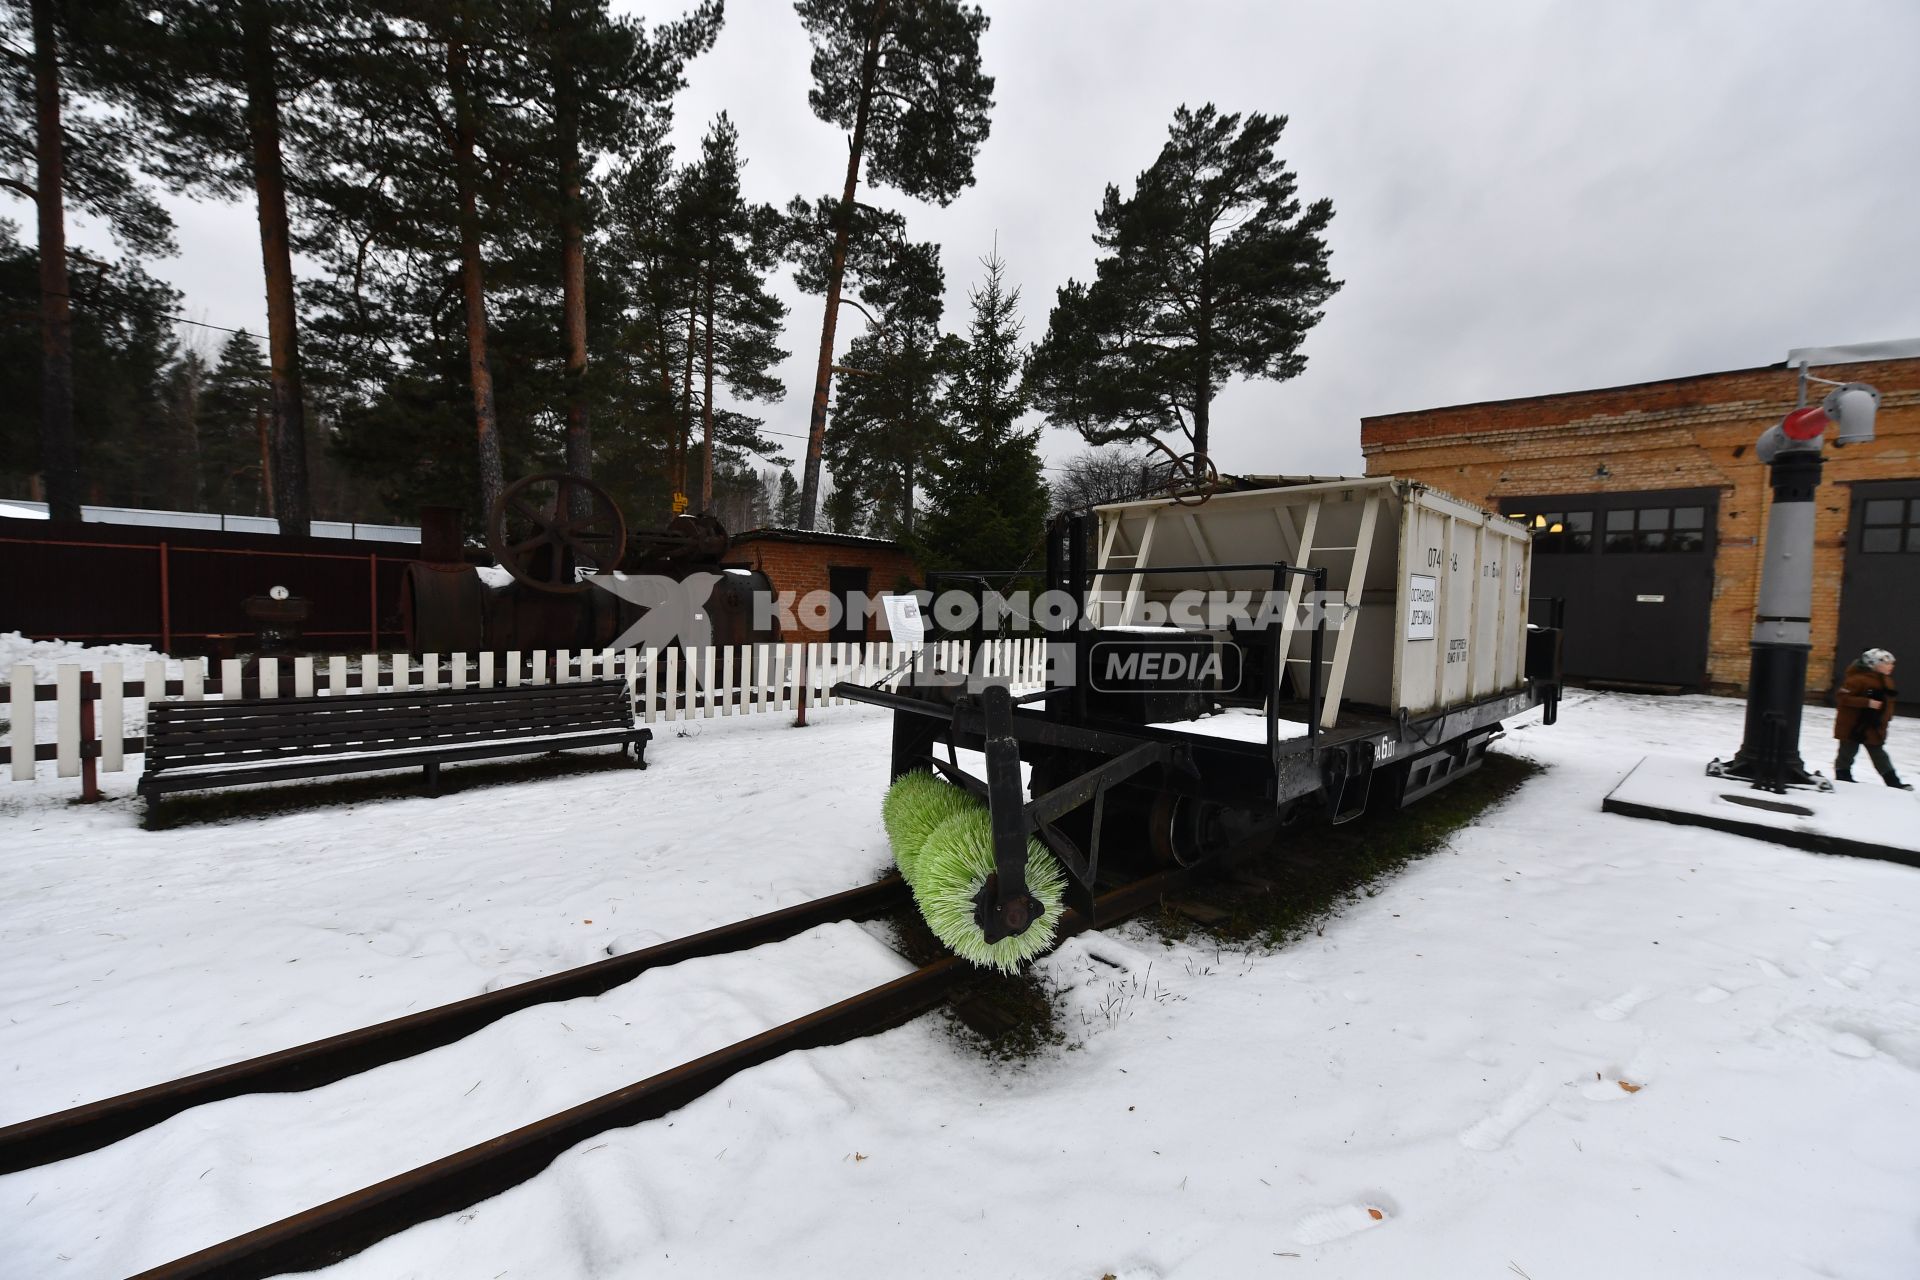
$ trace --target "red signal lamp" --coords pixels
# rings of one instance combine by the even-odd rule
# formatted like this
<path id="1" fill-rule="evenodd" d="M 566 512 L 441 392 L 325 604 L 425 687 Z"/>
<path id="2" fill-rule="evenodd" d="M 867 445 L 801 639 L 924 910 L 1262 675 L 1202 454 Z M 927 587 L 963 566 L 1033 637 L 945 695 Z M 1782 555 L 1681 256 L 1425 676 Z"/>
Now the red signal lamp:
<path id="1" fill-rule="evenodd" d="M 1808 441 L 1817 439 L 1824 434 L 1831 422 L 1825 410 L 1819 406 L 1805 406 L 1788 413 L 1780 425 L 1784 434 L 1795 441 Z"/>

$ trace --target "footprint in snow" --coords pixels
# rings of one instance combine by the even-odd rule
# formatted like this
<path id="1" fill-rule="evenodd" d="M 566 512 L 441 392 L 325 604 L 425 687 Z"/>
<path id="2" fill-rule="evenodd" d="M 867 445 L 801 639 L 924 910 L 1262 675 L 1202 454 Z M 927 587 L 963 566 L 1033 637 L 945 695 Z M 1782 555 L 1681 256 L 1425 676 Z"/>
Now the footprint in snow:
<path id="1" fill-rule="evenodd" d="M 1320 1209 L 1306 1214 L 1296 1222 L 1291 1238 L 1300 1245 L 1316 1245 L 1328 1243 L 1384 1224 L 1392 1216 L 1387 1205 L 1369 1202 L 1356 1202 Z"/>
<path id="2" fill-rule="evenodd" d="M 1626 1018 L 1635 1008 L 1653 998 L 1656 993 L 1651 988 L 1641 985 L 1592 1008 L 1593 1015 L 1602 1021 L 1617 1022 Z"/>
<path id="3" fill-rule="evenodd" d="M 1731 992 L 1724 988 L 1713 984 L 1709 984 L 1694 994 L 1693 998 L 1697 1003 L 1704 1004 L 1718 1003 L 1730 997 Z"/>
<path id="4" fill-rule="evenodd" d="M 1832 980 L 1852 990 L 1861 990 L 1875 975 L 1872 961 L 1855 960 Z"/>
<path id="5" fill-rule="evenodd" d="M 1828 1047 L 1838 1054 L 1857 1059 L 1871 1059 L 1877 1051 L 1874 1044 L 1863 1036 L 1851 1031 L 1836 1029 L 1829 1034 Z"/>
<path id="6" fill-rule="evenodd" d="M 1796 973 L 1763 957 L 1754 956 L 1753 961 L 1757 968 L 1769 979 L 1780 980 L 1798 976 Z"/>
<path id="7" fill-rule="evenodd" d="M 1552 1086 L 1543 1073 L 1536 1071 L 1517 1089 L 1509 1095 L 1487 1115 L 1460 1132 L 1459 1141 L 1470 1149 L 1490 1152 L 1500 1149 L 1524 1123 L 1546 1105 Z"/>

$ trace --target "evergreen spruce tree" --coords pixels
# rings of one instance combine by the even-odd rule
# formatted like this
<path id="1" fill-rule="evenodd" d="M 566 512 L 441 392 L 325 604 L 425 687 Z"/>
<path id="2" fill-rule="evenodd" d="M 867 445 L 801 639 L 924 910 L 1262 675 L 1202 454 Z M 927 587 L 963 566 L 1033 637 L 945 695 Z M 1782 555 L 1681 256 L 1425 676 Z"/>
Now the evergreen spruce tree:
<path id="1" fill-rule="evenodd" d="M 87 250 L 70 249 L 71 358 L 73 373 L 72 411 L 80 472 L 89 479 L 88 501 L 165 508 L 192 509 L 198 500 L 191 441 L 182 439 L 167 414 L 170 369 L 178 360 L 173 316 L 181 295 L 129 257 L 109 263 Z M 40 469 L 41 334 L 33 323 L 0 324 L 0 481 L 21 492 Z M 11 224 L 0 222 L 0 314 L 30 319 L 36 312 L 40 289 L 38 254 L 16 238 Z"/>
<path id="2" fill-rule="evenodd" d="M 766 291 L 766 278 L 777 262 L 780 239 L 780 214 L 770 206 L 751 206 L 741 196 L 737 130 L 723 112 L 703 139 L 701 157 L 684 177 L 678 222 L 691 268 L 695 341 L 691 354 L 699 371 L 702 432 L 702 466 L 698 510 L 713 510 L 716 456 L 723 450 L 772 450 L 757 434 L 760 421 L 737 411 L 722 411 L 715 402 L 716 380 L 737 398 L 773 402 L 784 396 L 784 387 L 772 370 L 787 354 L 777 343 L 786 313 L 785 305 Z"/>
<path id="3" fill-rule="evenodd" d="M 1026 407 L 1021 378 L 1019 291 L 1005 287 L 1005 264 L 996 253 L 984 259 L 985 280 L 970 292 L 972 318 L 967 338 L 954 363 L 954 376 L 944 401 L 949 444 L 930 484 L 931 509 L 915 541 L 929 567 L 1033 568 L 1042 549 L 1049 500 L 1037 448 L 1038 430 L 1022 430 L 1017 424 Z"/>
<path id="4" fill-rule="evenodd" d="M 812 529 L 818 507 L 836 329 L 847 256 L 856 230 L 857 192 L 863 162 L 870 181 L 892 186 L 908 195 L 946 205 L 973 181 L 973 159 L 988 132 L 994 80 L 980 69 L 979 42 L 988 24 L 981 9 L 951 0 L 796 0 L 796 8 L 813 44 L 811 107 L 817 117 L 848 132 L 848 161 L 841 196 L 831 207 L 832 245 L 823 271 L 825 304 L 802 481 L 801 527 Z"/>
<path id="5" fill-rule="evenodd" d="M 778 526 L 788 528 L 796 527 L 799 514 L 799 489 L 790 468 L 785 468 L 780 471 L 777 503 L 775 511 L 775 522 Z"/>
<path id="6" fill-rule="evenodd" d="M 605 306 L 614 330 L 603 354 L 603 412 L 617 414 L 620 425 L 616 431 L 601 430 L 595 443 L 604 481 L 616 495 L 634 498 L 623 510 L 667 513 L 670 494 L 685 491 L 685 435 L 690 423 L 682 404 L 683 373 L 689 366 L 688 320 L 695 292 L 693 266 L 677 221 L 678 190 L 674 163 L 662 120 L 647 130 L 638 146 L 605 180 L 601 220 L 592 255 L 611 282 Z"/>
<path id="7" fill-rule="evenodd" d="M 912 534 L 919 491 L 928 467 L 944 446 L 947 421 L 940 407 L 955 343 L 939 331 L 945 286 L 937 244 L 905 243 L 876 268 L 861 293 L 874 327 L 849 346 L 823 453 L 839 487 L 861 511 L 864 524 L 882 537 Z"/>
<path id="8" fill-rule="evenodd" d="M 1035 403 L 1054 424 L 1076 428 L 1092 444 L 1178 434 L 1203 458 L 1210 450 L 1210 401 L 1231 376 L 1282 380 L 1296 376 L 1306 367 L 1299 347 L 1339 284 L 1330 277 L 1324 234 L 1334 210 L 1324 198 L 1302 209 L 1294 175 L 1274 154 L 1286 117 L 1222 115 L 1210 103 L 1197 111 L 1179 108 L 1160 154 L 1125 198 L 1111 185 L 1096 216 L 1095 244 L 1103 251 L 1091 285 L 1070 280 L 1060 291 L 1045 335 L 1032 356 L 1029 383 Z"/>
<path id="9" fill-rule="evenodd" d="M 204 492 L 211 510 L 229 514 L 269 514 L 268 488 L 263 487 L 263 470 L 271 464 L 263 447 L 272 394 L 269 367 L 257 341 L 243 329 L 226 339 L 217 362 L 200 391 L 196 424 Z"/>

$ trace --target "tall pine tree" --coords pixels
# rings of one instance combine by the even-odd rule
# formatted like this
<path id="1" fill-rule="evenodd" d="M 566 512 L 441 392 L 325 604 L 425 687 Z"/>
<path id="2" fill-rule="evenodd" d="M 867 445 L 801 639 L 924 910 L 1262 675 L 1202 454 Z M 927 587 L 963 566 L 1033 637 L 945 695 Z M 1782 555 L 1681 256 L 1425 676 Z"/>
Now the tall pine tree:
<path id="1" fill-rule="evenodd" d="M 1204 459 L 1210 450 L 1211 400 L 1233 376 L 1285 380 L 1306 367 L 1299 347 L 1339 284 L 1331 278 L 1324 234 L 1334 211 L 1326 198 L 1302 209 L 1294 175 L 1274 154 L 1286 117 L 1222 115 L 1210 103 L 1196 112 L 1180 106 L 1160 154 L 1125 198 L 1111 185 L 1096 216 L 1095 244 L 1103 251 L 1091 285 L 1070 280 L 1061 290 L 1029 369 L 1033 399 L 1054 424 L 1078 429 L 1090 444 L 1178 434 Z"/>
<path id="2" fill-rule="evenodd" d="M 299 6 L 252 0 L 210 5 L 201 0 L 98 0 L 101 59 L 119 92 L 132 104 L 143 129 L 151 130 L 157 172 L 173 189 L 227 199 L 250 195 L 256 209 L 265 292 L 270 363 L 273 505 L 283 531 L 304 536 L 309 530 L 312 509 L 307 474 L 306 411 L 292 255 L 288 154 L 302 134 L 330 128 L 331 122 L 300 109 L 302 87 L 323 69 L 311 52 L 335 37 L 346 15 L 345 0 L 307 0 Z"/>
<path id="3" fill-rule="evenodd" d="M 536 100 L 550 165 L 549 198 L 559 245 L 562 289 L 561 316 L 565 350 L 565 459 L 567 471 L 591 478 L 593 471 L 588 385 L 587 247 L 594 208 L 592 170 L 596 153 L 624 153 L 639 145 L 671 94 L 682 85 L 685 62 L 710 47 L 722 23 L 719 0 L 707 0 L 685 18 L 647 31 L 636 20 L 612 17 L 606 0 L 544 0 L 547 12 L 530 25 L 550 91 L 545 104 Z M 589 501 L 585 489 L 575 489 L 576 503 Z"/>
<path id="4" fill-rule="evenodd" d="M 813 528 L 820 494 L 820 468 L 825 439 L 836 332 L 847 253 L 856 229 L 857 193 L 863 161 L 870 181 L 892 186 L 908 195 L 947 205 L 973 180 L 973 158 L 988 134 L 994 80 L 980 69 L 979 41 L 989 22 L 979 8 L 948 0 L 796 0 L 796 8 L 813 44 L 811 106 L 816 117 L 847 131 L 848 158 L 842 193 L 831 211 L 832 241 L 824 272 L 825 304 L 802 481 L 801 528 Z"/>
<path id="5" fill-rule="evenodd" d="M 7 0 L 0 15 L 0 188 L 32 202 L 37 221 L 39 282 L 38 313 L 41 332 L 38 463 L 53 518 L 79 521 L 84 486 L 74 414 L 74 334 L 66 230 L 68 204 L 107 221 L 116 240 L 133 251 L 150 254 L 171 250 L 170 219 L 134 181 L 129 167 L 146 139 L 103 113 L 71 101 L 73 95 L 110 93 L 114 86 L 98 77 L 88 57 L 90 6 L 80 0 Z"/>

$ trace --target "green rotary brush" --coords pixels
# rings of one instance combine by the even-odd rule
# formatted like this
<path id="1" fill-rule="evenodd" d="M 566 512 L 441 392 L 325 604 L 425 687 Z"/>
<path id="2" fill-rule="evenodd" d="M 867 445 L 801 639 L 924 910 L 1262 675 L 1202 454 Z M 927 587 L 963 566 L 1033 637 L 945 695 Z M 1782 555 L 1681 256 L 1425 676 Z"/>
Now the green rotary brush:
<path id="1" fill-rule="evenodd" d="M 1025 876 L 1030 894 L 1040 902 L 1043 910 L 1023 933 L 989 944 L 975 916 L 976 898 L 995 869 L 990 813 L 968 792 L 917 770 L 896 780 L 883 802 L 883 819 L 897 862 L 914 893 L 916 902 L 934 935 L 955 954 L 975 965 L 1009 972 L 1053 945 L 1063 907 L 1065 876 L 1054 857 L 1036 841 L 1028 839 Z"/>
<path id="2" fill-rule="evenodd" d="M 1063 907 L 1066 877 L 1053 856 L 1034 839 L 1028 838 L 1025 876 L 1029 892 L 1041 904 L 1042 910 L 1024 932 L 989 944 L 975 916 L 976 900 L 995 868 L 991 815 L 985 807 L 976 807 L 949 818 L 928 835 L 909 878 L 919 909 L 937 938 L 953 952 L 973 964 L 1011 973 L 1022 963 L 1048 949 L 1055 939 Z"/>

